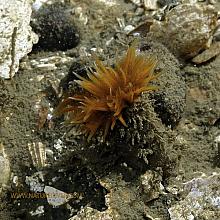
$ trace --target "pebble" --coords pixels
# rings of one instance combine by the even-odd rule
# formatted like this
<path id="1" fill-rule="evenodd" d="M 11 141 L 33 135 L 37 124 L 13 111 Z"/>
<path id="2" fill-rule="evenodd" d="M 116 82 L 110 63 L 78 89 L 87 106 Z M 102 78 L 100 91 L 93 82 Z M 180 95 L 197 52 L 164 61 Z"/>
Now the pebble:
<path id="1" fill-rule="evenodd" d="M 206 62 L 220 54 L 220 42 L 216 42 L 212 44 L 209 49 L 207 49 L 200 54 L 193 58 L 192 61 L 192 62 L 196 64 L 200 64 Z"/>
<path id="2" fill-rule="evenodd" d="M 154 10 L 158 9 L 157 1 L 153 0 L 145 0 L 143 1 L 145 9 L 148 10 Z"/>
<path id="3" fill-rule="evenodd" d="M 56 207 L 64 204 L 68 202 L 72 197 L 68 194 L 62 191 L 50 186 L 45 186 L 44 191 L 46 194 L 48 203 L 54 207 Z"/>
<path id="4" fill-rule="evenodd" d="M 141 6 L 142 4 L 142 0 L 131 0 L 132 3 L 138 6 Z"/>
<path id="5" fill-rule="evenodd" d="M 26 176 L 25 183 L 30 187 L 30 191 L 35 192 L 43 192 L 44 186 L 44 176 L 43 178 L 44 174 L 41 172 L 37 172 L 35 173 L 31 176 Z"/>
<path id="6" fill-rule="evenodd" d="M 161 193 L 163 192 L 164 188 L 161 183 L 162 179 L 160 175 L 157 173 L 153 171 L 149 170 L 150 171 L 145 172 L 145 174 L 141 175 L 140 179 L 141 181 L 141 186 L 143 193 L 142 191 L 144 198 L 145 196 L 145 202 L 148 202 L 158 198 Z"/>
<path id="7" fill-rule="evenodd" d="M 44 212 L 44 206 L 41 206 L 37 207 L 38 208 L 34 211 L 30 211 L 31 216 L 39 216 L 43 214 Z"/>
<path id="8" fill-rule="evenodd" d="M 138 7 L 135 12 L 136 17 L 137 16 L 140 16 L 144 14 L 144 8 Z"/>
<path id="9" fill-rule="evenodd" d="M 128 26 L 125 26 L 124 31 L 127 33 L 132 32 L 130 31 L 134 30 L 134 26 L 130 25 L 126 25 Z"/>
<path id="10" fill-rule="evenodd" d="M 218 24 L 218 27 L 214 34 L 213 39 L 216 41 L 220 41 L 220 21 Z"/>

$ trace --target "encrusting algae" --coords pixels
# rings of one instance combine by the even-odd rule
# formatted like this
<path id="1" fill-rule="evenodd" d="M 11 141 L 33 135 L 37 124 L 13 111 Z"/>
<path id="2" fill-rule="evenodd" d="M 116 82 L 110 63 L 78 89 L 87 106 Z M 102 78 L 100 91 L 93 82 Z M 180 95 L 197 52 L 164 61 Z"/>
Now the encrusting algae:
<path id="1" fill-rule="evenodd" d="M 55 114 L 60 115 L 66 113 L 68 114 L 68 122 L 76 124 L 80 124 L 82 131 L 88 135 L 88 141 L 98 130 L 102 130 L 104 140 L 110 128 L 112 131 L 118 119 L 124 126 L 127 126 L 122 114 L 123 110 L 136 101 L 142 92 L 155 90 L 158 87 L 148 84 L 159 76 L 153 73 L 157 62 L 156 58 L 152 57 L 148 59 L 143 55 L 140 54 L 136 55 L 136 50 L 133 46 L 129 47 L 126 55 L 116 64 L 114 68 L 104 65 L 98 58 L 95 63 L 95 72 L 87 72 L 88 79 L 82 77 L 75 73 L 75 75 L 80 79 L 75 81 L 83 88 L 84 92 L 80 94 L 76 94 L 68 97 L 61 101 L 56 110 Z"/>

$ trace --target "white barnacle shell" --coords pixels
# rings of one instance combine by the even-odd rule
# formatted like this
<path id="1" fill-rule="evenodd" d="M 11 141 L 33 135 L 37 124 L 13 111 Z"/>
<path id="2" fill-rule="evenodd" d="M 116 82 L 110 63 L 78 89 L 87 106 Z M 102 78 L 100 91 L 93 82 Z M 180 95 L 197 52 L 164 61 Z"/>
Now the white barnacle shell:
<path id="1" fill-rule="evenodd" d="M 29 151 L 32 161 L 33 165 L 37 168 L 40 169 L 46 166 L 46 162 L 45 164 L 46 158 L 46 151 L 45 146 L 42 142 L 38 142 L 36 143 L 28 143 L 28 147 Z"/>

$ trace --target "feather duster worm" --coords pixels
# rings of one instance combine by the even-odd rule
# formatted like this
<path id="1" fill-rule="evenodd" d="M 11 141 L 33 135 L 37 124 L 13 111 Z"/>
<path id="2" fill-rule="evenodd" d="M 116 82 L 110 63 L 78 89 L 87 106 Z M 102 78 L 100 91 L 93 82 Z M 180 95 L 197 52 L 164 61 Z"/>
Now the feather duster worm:
<path id="1" fill-rule="evenodd" d="M 85 90 L 82 94 L 78 94 L 65 98 L 58 106 L 56 110 L 57 115 L 68 113 L 69 122 L 71 123 L 80 124 L 83 131 L 87 134 L 89 140 L 100 128 L 103 132 L 103 137 L 105 138 L 109 130 L 114 128 L 117 120 L 121 122 L 124 126 L 127 126 L 122 114 L 123 110 L 130 105 L 135 102 L 142 92 L 155 90 L 157 86 L 150 85 L 148 84 L 158 76 L 153 73 L 157 62 L 155 58 L 146 59 L 143 55 L 136 55 L 136 51 L 134 47 L 129 47 L 126 56 L 116 64 L 114 68 L 103 65 L 101 61 L 97 59 L 95 63 L 95 72 L 87 72 L 88 79 L 82 77 L 76 74 L 75 75 L 80 79 L 75 81 Z"/>

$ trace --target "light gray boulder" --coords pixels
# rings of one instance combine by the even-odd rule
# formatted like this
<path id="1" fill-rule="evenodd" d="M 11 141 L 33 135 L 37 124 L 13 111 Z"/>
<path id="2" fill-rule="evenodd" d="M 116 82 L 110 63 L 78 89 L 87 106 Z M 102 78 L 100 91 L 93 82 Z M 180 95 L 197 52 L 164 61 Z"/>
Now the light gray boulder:
<path id="1" fill-rule="evenodd" d="M 7 79 L 13 77 L 16 72 L 18 71 L 19 67 L 19 62 L 21 58 L 22 58 L 30 52 L 34 43 L 37 43 L 38 37 L 32 30 L 30 26 L 30 22 L 32 10 L 32 0 L 0 0 L 0 76 Z"/>

